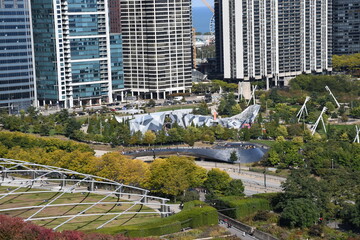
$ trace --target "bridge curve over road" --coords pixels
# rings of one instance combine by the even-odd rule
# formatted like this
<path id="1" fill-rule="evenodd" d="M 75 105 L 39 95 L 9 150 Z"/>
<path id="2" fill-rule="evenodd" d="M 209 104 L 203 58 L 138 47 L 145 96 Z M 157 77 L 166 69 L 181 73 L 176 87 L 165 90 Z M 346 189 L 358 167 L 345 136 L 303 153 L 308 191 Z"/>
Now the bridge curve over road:
<path id="1" fill-rule="evenodd" d="M 208 148 L 189 147 L 159 148 L 140 150 L 129 152 L 124 152 L 124 154 L 133 157 L 133 158 L 145 156 L 174 155 L 188 155 L 197 157 L 207 159 L 215 160 L 225 162 L 229 162 L 230 156 L 234 150 L 237 154 L 238 158 L 241 163 L 251 163 L 260 161 L 264 154 L 268 151 L 268 147 L 263 145 L 248 143 L 238 143 L 227 143 L 220 145 L 215 145 L 214 147 Z"/>

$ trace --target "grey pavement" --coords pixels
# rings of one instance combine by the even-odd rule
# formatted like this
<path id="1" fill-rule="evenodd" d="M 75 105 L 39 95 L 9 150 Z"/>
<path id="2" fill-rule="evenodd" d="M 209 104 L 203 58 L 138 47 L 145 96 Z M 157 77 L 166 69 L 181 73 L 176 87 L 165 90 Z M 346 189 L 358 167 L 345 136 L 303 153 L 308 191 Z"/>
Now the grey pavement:
<path id="1" fill-rule="evenodd" d="M 236 235 L 239 239 L 244 240 L 255 240 L 258 239 L 254 237 L 250 235 L 249 235 L 242 231 L 232 226 L 233 227 L 228 228 L 226 224 L 224 223 L 220 223 L 219 226 L 226 229 L 227 230 L 233 235 Z"/>
<path id="2" fill-rule="evenodd" d="M 266 188 L 264 182 L 264 174 L 260 173 L 252 172 L 248 171 L 248 168 L 242 167 L 239 173 L 239 167 L 237 167 L 234 164 L 213 162 L 197 161 L 196 163 L 201 166 L 207 169 L 218 168 L 225 171 L 229 174 L 231 178 L 236 179 L 242 179 L 245 189 L 245 195 L 252 195 L 257 193 L 280 192 L 282 191 L 281 185 L 286 179 L 281 177 L 266 175 Z"/>

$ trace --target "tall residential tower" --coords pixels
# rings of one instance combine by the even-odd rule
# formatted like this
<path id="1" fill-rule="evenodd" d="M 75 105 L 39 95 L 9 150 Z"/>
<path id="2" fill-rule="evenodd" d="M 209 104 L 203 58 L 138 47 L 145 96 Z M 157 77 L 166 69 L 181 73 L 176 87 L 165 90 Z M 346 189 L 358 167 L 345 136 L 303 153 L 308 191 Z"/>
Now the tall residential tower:
<path id="1" fill-rule="evenodd" d="M 215 7 L 217 15 L 216 29 L 217 33 L 217 51 L 220 71 L 224 74 L 225 79 L 236 81 L 243 81 L 262 80 L 266 81 L 268 87 L 286 85 L 288 80 L 299 74 L 315 72 L 331 71 L 331 48 L 332 30 L 331 26 L 332 10 L 330 0 L 249 0 L 240 1 L 235 0 L 215 0 Z"/>
<path id="2" fill-rule="evenodd" d="M 0 0 L 0 109 L 4 109 L 10 113 L 15 113 L 32 105 L 36 106 L 36 96 L 33 48 L 31 16 L 30 0 Z"/>
<path id="3" fill-rule="evenodd" d="M 333 54 L 339 55 L 344 54 L 349 54 L 360 53 L 360 0 L 333 0 Z"/>
<path id="4" fill-rule="evenodd" d="M 192 81 L 192 33 L 191 10 L 191 0 L 121 0 L 121 18 L 123 39 L 124 63 L 125 87 L 131 90 L 133 95 L 140 95 L 144 97 L 157 98 L 164 98 L 166 94 L 173 93 L 184 92 L 191 87 Z"/>
<path id="5" fill-rule="evenodd" d="M 48 104 L 58 104 L 63 107 L 67 107 L 96 104 L 104 102 L 113 102 L 115 90 L 123 87 L 121 52 L 121 37 L 120 33 L 110 34 L 108 0 L 32 0 L 34 32 L 36 71 L 38 90 L 38 98 L 41 105 Z"/>

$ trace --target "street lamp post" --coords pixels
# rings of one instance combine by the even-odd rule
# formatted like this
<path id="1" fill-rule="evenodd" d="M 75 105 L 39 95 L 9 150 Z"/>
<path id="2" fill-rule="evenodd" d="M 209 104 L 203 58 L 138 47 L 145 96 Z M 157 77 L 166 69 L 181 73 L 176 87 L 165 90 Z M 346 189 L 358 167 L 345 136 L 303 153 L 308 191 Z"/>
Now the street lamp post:
<path id="1" fill-rule="evenodd" d="M 266 166 L 264 169 L 264 184 L 265 190 L 267 188 L 266 183 Z"/>

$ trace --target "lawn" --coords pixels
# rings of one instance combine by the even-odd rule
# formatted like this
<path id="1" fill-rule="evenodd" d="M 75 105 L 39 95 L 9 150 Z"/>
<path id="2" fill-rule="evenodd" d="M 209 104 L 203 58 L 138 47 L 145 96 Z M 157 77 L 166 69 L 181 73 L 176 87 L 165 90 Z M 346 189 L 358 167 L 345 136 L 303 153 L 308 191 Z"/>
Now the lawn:
<path id="1" fill-rule="evenodd" d="M 43 206 L 56 199 L 52 204 L 79 203 L 95 203 L 104 198 L 106 195 L 99 195 L 91 193 L 67 193 L 60 196 L 62 192 L 36 193 L 37 190 L 25 188 L 20 188 L 15 192 L 28 192 L 27 194 L 11 195 L 0 199 L 0 209 L 5 209 L 17 207 L 36 206 Z M 103 202 L 116 202 L 120 201 L 123 203 L 100 204 L 93 207 L 86 211 L 85 214 L 104 213 L 116 213 L 123 212 L 132 206 L 129 212 L 153 212 L 153 214 L 126 214 L 120 215 L 113 221 L 106 225 L 107 227 L 131 224 L 135 224 L 145 222 L 160 216 L 152 209 L 142 205 L 137 205 L 133 206 L 133 202 L 128 202 L 122 199 L 118 200 L 118 198 L 114 196 L 110 196 L 103 200 Z M 59 230 L 87 230 L 94 229 L 115 216 L 116 215 L 111 215 L 107 216 L 94 216 L 80 217 L 76 218 L 59 228 Z M 77 214 L 93 205 L 92 204 L 86 205 L 76 204 L 72 206 L 60 206 L 48 207 L 44 209 L 36 215 L 36 218 Z M 26 209 L 11 211 L 0 212 L 2 214 L 25 218 L 29 217 L 42 208 L 34 208 L 32 209 Z M 52 219 L 32 221 L 35 223 L 52 229 L 69 218 L 55 218 Z M 0 187 L 0 193 L 6 193 L 16 188 L 14 187 Z"/>
<path id="2" fill-rule="evenodd" d="M 170 111 L 184 109 L 192 109 L 197 106 L 199 105 L 195 104 L 192 104 L 190 105 L 175 105 L 159 107 L 148 109 L 147 108 L 147 112 L 155 112 Z"/>

